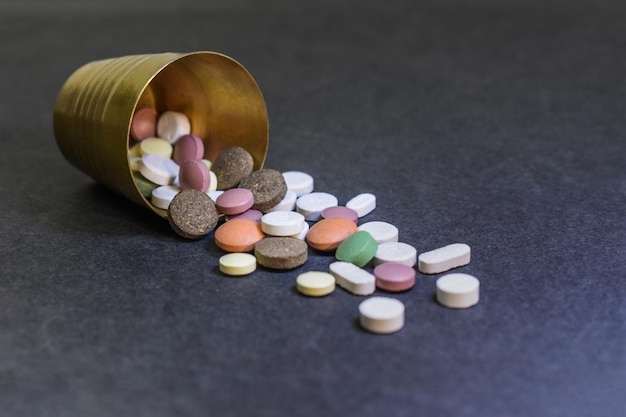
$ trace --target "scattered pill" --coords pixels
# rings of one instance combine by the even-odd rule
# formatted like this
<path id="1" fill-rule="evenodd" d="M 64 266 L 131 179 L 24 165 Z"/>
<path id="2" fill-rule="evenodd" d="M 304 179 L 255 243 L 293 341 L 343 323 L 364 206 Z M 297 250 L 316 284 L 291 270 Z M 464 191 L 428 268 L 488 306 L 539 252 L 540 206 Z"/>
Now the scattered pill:
<path id="1" fill-rule="evenodd" d="M 310 227 L 309 233 L 307 235 L 307 241 L 312 248 L 321 251 L 334 251 L 344 240 L 357 231 L 357 225 L 351 220 L 340 217 L 334 217 L 332 218 L 322 219 Z"/>
<path id="2" fill-rule="evenodd" d="M 308 258 L 308 245 L 303 241 L 299 239 L 291 237 L 267 237 L 256 244 L 254 248 L 254 253 L 256 257 L 258 264 L 271 269 L 287 270 L 296 268 L 304 264 Z"/>
<path id="3" fill-rule="evenodd" d="M 287 191 L 287 187 L 284 178 L 280 172 L 272 169 L 260 169 L 251 173 L 240 181 L 238 187 L 250 190 L 254 196 L 254 203 L 253 208 L 262 211 L 270 209 L 280 203 L 285 196 Z"/>
<path id="4" fill-rule="evenodd" d="M 357 230 L 369 232 L 378 244 L 389 242 L 397 242 L 399 233 L 397 227 L 389 223 L 381 221 L 372 221 L 361 224 Z"/>
<path id="5" fill-rule="evenodd" d="M 288 171 L 282 173 L 288 188 L 294 192 L 299 196 L 313 192 L 314 186 L 314 180 L 312 176 L 306 173 L 298 171 Z"/>
<path id="6" fill-rule="evenodd" d="M 291 211 L 295 210 L 295 206 L 297 198 L 296 193 L 288 189 L 286 193 L 284 198 L 275 206 L 265 211 L 266 213 L 276 211 Z"/>
<path id="7" fill-rule="evenodd" d="M 304 215 L 306 220 L 311 221 L 317 221 L 321 218 L 321 211 L 329 207 L 333 207 L 338 205 L 338 201 L 336 197 L 328 193 L 322 192 L 314 192 L 312 193 L 306 194 L 299 197 L 296 202 L 296 211 Z"/>
<path id="8" fill-rule="evenodd" d="M 209 169 L 199 160 L 187 160 L 180 165 L 179 178 L 179 185 L 181 189 L 196 189 L 204 192 L 208 192 L 211 177 Z"/>
<path id="9" fill-rule="evenodd" d="M 222 195 L 225 192 L 222 190 L 211 190 L 213 191 L 208 191 L 207 194 L 215 203 L 221 194 Z"/>
<path id="10" fill-rule="evenodd" d="M 140 147 L 140 143 L 136 143 L 130 147 L 128 151 L 128 154 L 129 158 L 136 157 L 141 157 L 142 155 Z"/>
<path id="11" fill-rule="evenodd" d="M 219 211 L 224 214 L 233 215 L 242 213 L 251 208 L 253 204 L 254 200 L 252 192 L 243 188 L 233 188 L 228 190 L 227 190 L 217 198 L 216 203 Z"/>
<path id="12" fill-rule="evenodd" d="M 202 160 L 204 153 L 204 143 L 200 137 L 192 135 L 184 135 L 175 143 L 173 151 L 173 157 L 174 161 L 181 165 L 188 160 Z M 203 162 L 210 170 L 210 166 Z"/>
<path id="13" fill-rule="evenodd" d="M 147 179 L 158 185 L 167 185 L 172 184 L 178 175 L 179 171 L 179 166 L 172 160 L 156 154 L 147 154 L 142 156 L 142 159 L 139 168 L 139 172 Z"/>
<path id="14" fill-rule="evenodd" d="M 471 249 L 467 244 L 459 243 L 455 243 L 431 251 L 420 254 L 418 258 L 418 267 L 419 271 L 425 274 L 435 274 L 447 271 L 451 269 L 469 264 L 471 255 Z"/>
<path id="15" fill-rule="evenodd" d="M 164 140 L 160 138 L 148 138 L 143 140 L 138 144 L 140 153 L 142 156 L 148 154 L 154 154 L 159 155 L 165 158 L 171 158 L 173 152 L 173 148 L 171 144 Z"/>
<path id="16" fill-rule="evenodd" d="M 206 159 L 202 159 L 202 161 L 206 166 L 207 164 L 207 168 L 212 169 L 212 162 L 210 160 Z"/>
<path id="17" fill-rule="evenodd" d="M 189 118 L 184 113 L 173 111 L 165 111 L 158 117 L 157 124 L 157 135 L 171 144 L 176 143 L 178 139 L 185 135 L 191 134 L 191 124 Z"/>
<path id="18" fill-rule="evenodd" d="M 471 307 L 477 304 L 479 300 L 479 290 L 480 284 L 478 279 L 471 275 L 462 273 L 451 273 L 438 278 L 436 282 L 436 293 L 437 301 L 442 305 L 449 308 L 462 309 Z"/>
<path id="19" fill-rule="evenodd" d="M 214 172 L 213 171 L 209 171 L 210 178 L 208 191 L 216 191 L 218 187 L 217 180 L 217 178 Z"/>
<path id="20" fill-rule="evenodd" d="M 374 275 L 367 271 L 349 262 L 337 261 L 330 264 L 329 267 L 331 273 L 336 278 L 336 284 L 353 294 L 364 296 L 374 293 L 376 286 L 376 280 Z"/>
<path id="21" fill-rule="evenodd" d="M 301 240 L 305 240 L 307 236 L 310 229 L 310 227 L 308 223 L 306 222 L 304 222 L 304 226 L 303 230 L 299 233 L 292 236 L 291 237 L 297 238 Z"/>
<path id="22" fill-rule="evenodd" d="M 211 168 L 217 176 L 218 188 L 222 190 L 227 190 L 238 186 L 241 181 L 253 171 L 254 162 L 252 157 L 248 151 L 240 147 L 236 146 L 223 150 L 214 160 Z"/>
<path id="23" fill-rule="evenodd" d="M 154 137 L 156 133 L 156 122 L 158 114 L 154 108 L 143 108 L 135 112 L 131 121 L 130 134 L 132 138 L 139 141 L 149 137 Z"/>
<path id="24" fill-rule="evenodd" d="M 227 221 L 220 225 L 215 231 L 214 237 L 216 245 L 226 252 L 251 252 L 254 248 L 256 243 L 262 240 L 265 236 L 261 229 L 260 224 L 252 220 L 244 219 Z"/>
<path id="25" fill-rule="evenodd" d="M 269 235 L 283 237 L 287 237 L 299 234 L 303 229 L 306 222 L 305 221 L 304 216 L 296 212 L 290 211 L 274 211 L 276 212 L 265 213 L 261 219 L 262 230 Z"/>
<path id="26" fill-rule="evenodd" d="M 378 245 L 371 235 L 367 232 L 363 231 L 357 231 L 344 240 L 339 246 L 336 251 L 335 256 L 337 260 L 342 261 L 350 262 L 360 267 L 367 265 L 373 258 L 377 251 Z"/>
<path id="27" fill-rule="evenodd" d="M 151 193 L 151 202 L 155 207 L 166 210 L 168 209 L 171 202 L 177 194 L 181 191 L 179 187 L 172 185 L 165 185 L 163 186 L 159 186 L 153 189 Z"/>
<path id="28" fill-rule="evenodd" d="M 379 245 L 374 257 L 374 264 L 377 265 L 390 262 L 403 264 L 412 267 L 417 263 L 417 252 L 415 248 L 407 243 L 399 242 L 386 242 Z"/>
<path id="29" fill-rule="evenodd" d="M 198 239 L 207 235 L 216 227 L 219 218 L 217 210 L 213 201 L 204 193 L 198 190 L 192 189 L 182 191 L 175 196 L 168 207 L 168 219 L 172 229 L 181 236 L 188 239 Z"/>
<path id="30" fill-rule="evenodd" d="M 151 197 L 153 190 L 158 187 L 158 185 L 146 179 L 138 172 L 133 172 L 133 178 L 136 186 L 139 191 L 143 197 L 147 198 Z"/>
<path id="31" fill-rule="evenodd" d="M 246 219 L 255 221 L 260 224 L 263 214 L 261 211 L 253 209 L 249 209 L 244 212 L 239 214 L 233 215 L 227 215 L 225 219 L 227 221 L 239 219 Z"/>
<path id="32" fill-rule="evenodd" d="M 361 302 L 359 306 L 359 322 L 364 329 L 370 332 L 378 334 L 388 334 L 397 332 L 403 328 L 405 319 L 405 308 L 403 303 L 396 299 L 385 297 L 371 297 Z"/>
<path id="33" fill-rule="evenodd" d="M 297 276 L 296 283 L 296 288 L 301 294 L 314 297 L 319 297 L 331 294 L 335 288 L 335 277 L 329 273 L 318 271 L 308 271 Z"/>
<path id="34" fill-rule="evenodd" d="M 358 221 L 358 215 L 356 211 L 352 209 L 342 206 L 336 206 L 332 207 L 328 207 L 321 211 L 320 215 L 323 219 L 339 217 L 347 219 L 352 221 L 356 224 Z"/>
<path id="35" fill-rule="evenodd" d="M 129 157 L 129 166 L 131 170 L 131 171 L 138 172 L 141 160 L 141 157 L 139 156 L 131 156 L 133 157 Z"/>
<path id="36" fill-rule="evenodd" d="M 368 193 L 363 193 L 356 196 L 350 200 L 346 203 L 346 207 L 347 207 L 356 211 L 359 218 L 364 216 L 372 212 L 376 207 L 376 198 L 374 194 Z"/>
<path id="37" fill-rule="evenodd" d="M 415 282 L 416 273 L 414 268 L 403 264 L 393 263 L 383 263 L 374 268 L 373 273 L 376 279 L 376 286 L 381 289 L 391 292 L 400 292 L 409 290 L 414 286 Z"/>
<path id="38" fill-rule="evenodd" d="M 223 273 L 230 276 L 241 276 L 248 275 L 255 271 L 257 264 L 256 259 L 252 254 L 246 253 L 230 253 L 220 257 L 219 262 L 219 270 Z"/>

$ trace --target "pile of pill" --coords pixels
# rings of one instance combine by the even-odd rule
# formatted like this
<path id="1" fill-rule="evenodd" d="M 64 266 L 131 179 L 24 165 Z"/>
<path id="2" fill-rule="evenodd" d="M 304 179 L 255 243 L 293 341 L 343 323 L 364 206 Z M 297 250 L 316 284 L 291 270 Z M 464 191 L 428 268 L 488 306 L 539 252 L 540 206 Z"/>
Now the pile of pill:
<path id="1" fill-rule="evenodd" d="M 226 253 L 219 260 L 219 270 L 227 276 L 244 276 L 253 273 L 258 265 L 272 270 L 291 270 L 306 264 L 310 250 L 334 254 L 335 258 L 326 271 L 304 271 L 296 277 L 296 290 L 305 296 L 320 297 L 329 295 L 338 287 L 356 296 L 371 296 L 377 289 L 388 294 L 409 291 L 416 283 L 416 269 L 423 274 L 438 274 L 470 263 L 470 247 L 460 242 L 419 254 L 410 244 L 399 241 L 398 227 L 383 221 L 370 221 L 359 224 L 361 219 L 376 209 L 376 197 L 370 193 L 358 194 L 341 206 L 335 195 L 314 190 L 314 178 L 307 173 L 296 171 L 280 172 L 267 168 L 254 171 L 252 156 L 242 147 L 233 147 L 223 150 L 213 162 L 204 159 L 204 145 L 202 139 L 192 135 L 190 121 L 182 112 L 168 111 L 159 114 L 152 108 L 143 108 L 136 112 L 131 123 L 129 147 L 129 163 L 138 189 L 154 206 L 167 211 L 169 223 L 177 234 L 188 239 L 199 239 L 213 232 L 216 245 Z M 403 328 L 405 320 L 404 304 L 400 300 L 386 296 L 375 296 L 364 299 L 359 306 L 359 321 L 363 329 L 376 334 L 394 333 Z M 479 281 L 469 274 L 452 273 L 439 277 L 436 282 L 436 299 L 443 306 L 456 309 L 470 308 L 479 302 Z"/>

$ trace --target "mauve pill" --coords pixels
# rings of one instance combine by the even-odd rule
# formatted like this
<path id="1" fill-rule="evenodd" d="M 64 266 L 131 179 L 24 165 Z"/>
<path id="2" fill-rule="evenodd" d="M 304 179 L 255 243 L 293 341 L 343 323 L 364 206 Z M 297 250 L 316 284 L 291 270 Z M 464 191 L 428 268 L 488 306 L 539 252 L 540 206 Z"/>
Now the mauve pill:
<path id="1" fill-rule="evenodd" d="M 154 137 L 156 134 L 156 122 L 158 115 L 157 111 L 152 108 L 142 108 L 134 113 L 131 123 L 130 132 L 131 137 L 136 140 L 142 140 L 149 137 Z"/>
<path id="2" fill-rule="evenodd" d="M 254 202 L 254 196 L 250 190 L 242 188 L 231 188 L 220 195 L 216 200 L 216 204 L 220 212 L 227 215 L 231 215 L 240 214 L 251 208 Z"/>
<path id="3" fill-rule="evenodd" d="M 186 160 L 201 160 L 204 156 L 204 144 L 201 138 L 193 135 L 184 135 L 175 143 L 173 153 L 173 159 L 181 166 Z"/>
<path id="4" fill-rule="evenodd" d="M 241 219 L 246 219 L 255 221 L 259 223 L 260 223 L 262 218 L 263 214 L 261 211 L 254 209 L 249 209 L 242 213 L 235 215 L 227 215 L 225 219 L 227 221 Z"/>
<path id="5" fill-rule="evenodd" d="M 210 183 L 210 173 L 208 167 L 200 160 L 187 160 L 180 165 L 179 178 L 179 182 L 181 190 L 190 189 L 195 189 L 204 192 L 208 191 Z"/>
<path id="6" fill-rule="evenodd" d="M 332 218 L 344 218 L 352 221 L 356 223 L 358 222 L 358 215 L 356 211 L 352 209 L 346 207 L 340 206 L 333 207 L 329 207 L 324 209 L 321 213 L 321 217 L 325 219 Z"/>
<path id="7" fill-rule="evenodd" d="M 416 274 L 415 269 L 407 265 L 395 263 L 383 263 L 374 268 L 373 273 L 376 279 L 376 286 L 381 289 L 392 292 L 400 292 L 408 290 L 414 286 Z"/>

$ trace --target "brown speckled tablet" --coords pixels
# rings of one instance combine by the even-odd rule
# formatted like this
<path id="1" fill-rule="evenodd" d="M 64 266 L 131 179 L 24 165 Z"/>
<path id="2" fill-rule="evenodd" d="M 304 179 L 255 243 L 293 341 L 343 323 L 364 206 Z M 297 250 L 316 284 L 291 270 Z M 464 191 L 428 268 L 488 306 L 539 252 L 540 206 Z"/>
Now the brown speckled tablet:
<path id="1" fill-rule="evenodd" d="M 299 239 L 290 237 L 269 237 L 260 241 L 255 245 L 254 254 L 257 260 L 258 264 L 268 268 L 285 270 L 295 268 L 304 264 L 308 258 L 308 245 L 303 241 Z"/>
<path id="2" fill-rule="evenodd" d="M 253 172 L 247 176 L 240 182 L 239 187 L 247 189 L 251 191 L 254 197 L 254 204 L 251 208 L 261 211 L 265 211 L 279 204 L 285 196 L 287 192 L 287 186 L 283 176 L 280 172 L 272 169 L 263 169 Z"/>
<path id="3" fill-rule="evenodd" d="M 211 170 L 215 173 L 217 180 L 217 186 L 219 190 L 227 190 L 238 186 L 242 179 L 249 175 L 253 170 L 253 159 L 249 152 L 240 147 L 231 147 L 220 152 L 213 162 Z"/>
<path id="4" fill-rule="evenodd" d="M 190 239 L 199 239 L 211 232 L 215 227 L 220 217 L 214 202 L 207 194 L 195 189 L 188 189 L 182 191 L 176 195 L 170 204 L 168 210 L 168 219 L 171 226 L 176 233 L 185 238 Z"/>

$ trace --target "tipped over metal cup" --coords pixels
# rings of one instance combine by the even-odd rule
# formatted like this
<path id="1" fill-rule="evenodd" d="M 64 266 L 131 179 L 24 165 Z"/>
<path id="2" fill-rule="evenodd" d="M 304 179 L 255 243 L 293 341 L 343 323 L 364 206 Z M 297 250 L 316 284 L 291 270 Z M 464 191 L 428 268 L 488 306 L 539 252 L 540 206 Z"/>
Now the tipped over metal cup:
<path id="1" fill-rule="evenodd" d="M 145 107 L 152 107 L 160 113 L 169 110 L 182 112 L 191 120 L 191 133 L 203 139 L 205 147 L 205 158 L 212 160 L 224 149 L 239 145 L 252 155 L 255 169 L 260 169 L 265 161 L 269 139 L 269 127 L 267 109 L 260 89 L 248 71 L 233 58 L 214 52 L 194 52 L 190 53 L 168 53 L 128 56 L 91 62 L 79 68 L 67 80 L 58 95 L 54 110 L 54 133 L 61 152 L 70 163 L 100 183 L 123 195 L 132 201 L 153 211 L 163 217 L 167 216 L 166 211 L 155 207 L 141 194 L 134 181 L 128 158 L 130 124 L 135 111 Z"/>

